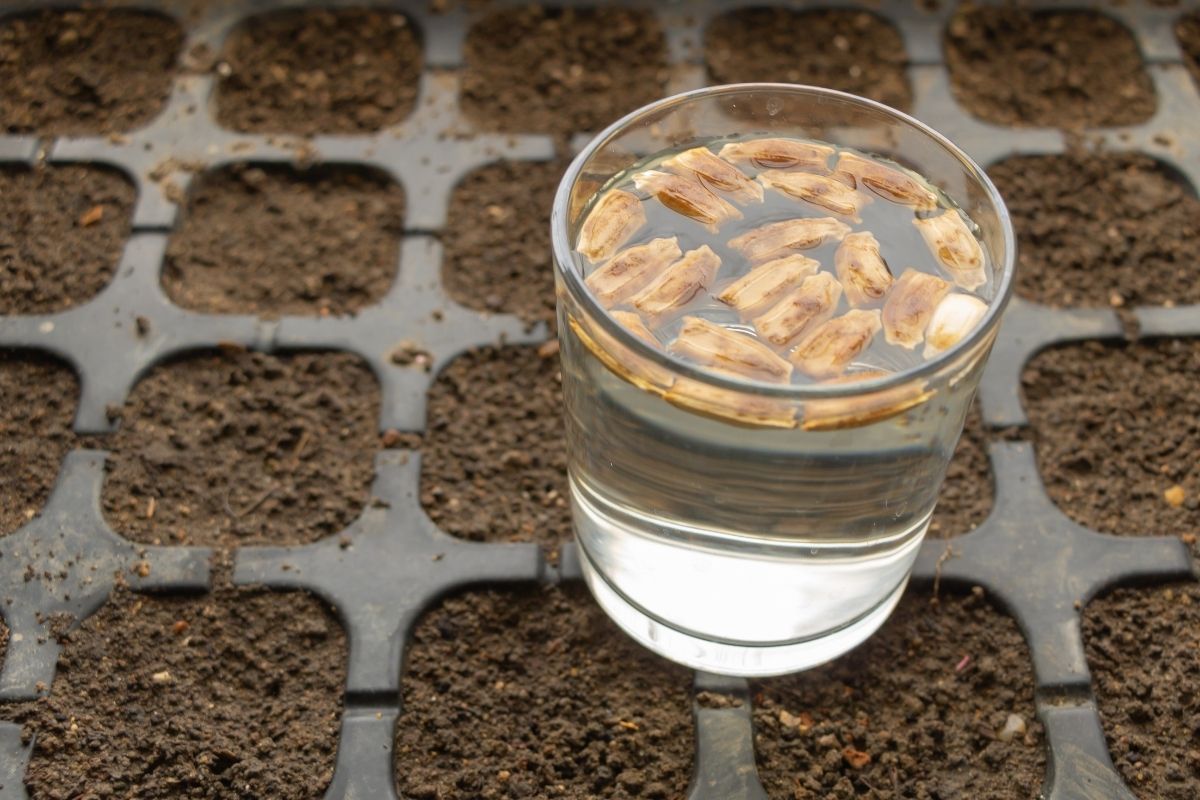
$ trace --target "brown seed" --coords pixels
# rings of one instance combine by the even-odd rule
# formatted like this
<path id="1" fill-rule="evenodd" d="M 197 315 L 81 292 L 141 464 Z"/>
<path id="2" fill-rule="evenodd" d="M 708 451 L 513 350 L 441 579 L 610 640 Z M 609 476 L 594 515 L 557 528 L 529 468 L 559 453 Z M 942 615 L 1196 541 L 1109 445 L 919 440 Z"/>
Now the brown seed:
<path id="1" fill-rule="evenodd" d="M 655 170 L 648 170 L 635 175 L 633 179 L 636 187 L 653 195 L 666 207 L 677 213 L 703 224 L 710 232 L 716 233 L 720 224 L 730 219 L 740 219 L 743 215 L 737 208 L 697 180 Z"/>
<path id="2" fill-rule="evenodd" d="M 831 274 L 822 272 L 804 279 L 800 286 L 786 295 L 765 313 L 754 320 L 755 328 L 762 337 L 775 346 L 786 347 L 832 317 L 842 293 L 841 285 Z"/>
<path id="3" fill-rule="evenodd" d="M 929 358 L 952 347 L 967 336 L 987 313 L 987 304 L 973 296 L 953 292 L 944 297 L 934 311 L 926 332 L 926 343 L 922 356 Z"/>
<path id="4" fill-rule="evenodd" d="M 764 138 L 730 143 L 723 146 L 719 153 L 722 158 L 736 164 L 749 164 L 762 169 L 780 169 L 791 168 L 824 174 L 829 172 L 828 159 L 836 150 L 831 146 L 782 138 Z"/>
<path id="5" fill-rule="evenodd" d="M 585 283 L 600 304 L 607 308 L 622 303 L 645 287 L 682 254 L 676 237 L 654 239 L 647 243 L 629 248 L 619 253 L 586 277 Z"/>
<path id="6" fill-rule="evenodd" d="M 859 221 L 859 214 L 863 206 L 871 202 L 871 197 L 828 176 L 781 170 L 766 170 L 758 175 L 758 180 L 765 185 L 791 197 L 811 204 L 854 221 Z"/>
<path id="7" fill-rule="evenodd" d="M 739 251 L 755 264 L 792 254 L 796 251 L 811 249 L 820 245 L 830 238 L 839 241 L 852 230 L 848 225 L 831 217 L 819 218 L 800 218 L 771 223 L 752 230 L 730 240 L 729 246 Z"/>
<path id="8" fill-rule="evenodd" d="M 987 279 L 982 248 L 978 240 L 969 229 L 961 215 L 957 211 L 949 210 L 938 216 L 925 219 L 914 219 L 913 223 L 938 261 L 950 274 L 956 284 L 968 290 L 972 290 L 986 283 Z"/>
<path id="9" fill-rule="evenodd" d="M 731 284 L 719 294 L 718 299 L 736 309 L 745 316 L 752 316 L 770 307 L 788 291 L 798 286 L 806 278 L 816 273 L 820 267 L 819 261 L 797 254 L 767 262 L 755 268 Z"/>
<path id="10" fill-rule="evenodd" d="M 892 167 L 853 153 L 843 152 L 835 165 L 834 174 L 850 177 L 857 184 L 861 184 L 885 199 L 895 203 L 911 206 L 919 210 L 932 210 L 938 207 L 938 196 L 924 181 L 898 167 Z"/>
<path id="11" fill-rule="evenodd" d="M 847 299 L 851 306 L 857 307 L 877 302 L 883 298 L 893 283 L 893 276 L 881 255 L 879 243 L 870 232 L 863 231 L 846 235 L 835 254 L 835 269 L 845 291 Z"/>
<path id="12" fill-rule="evenodd" d="M 738 203 L 763 202 L 763 188 L 734 166 L 715 155 L 705 147 L 696 147 L 682 152 L 664 162 L 663 167 L 678 175 L 696 180 L 713 189 L 728 194 Z"/>
<path id="13" fill-rule="evenodd" d="M 950 283 L 936 276 L 913 269 L 908 269 L 900 277 L 884 305 L 882 317 L 886 341 L 910 350 L 923 340 L 925 331 L 938 305 L 951 289 Z"/>
<path id="14" fill-rule="evenodd" d="M 859 426 L 897 415 L 927 400 L 931 395 L 924 381 L 906 383 L 892 388 L 848 396 L 808 401 L 804 406 L 802 427 L 806 430 L 832 430 Z M 825 380 L 821 384 L 830 385 L 858 383 L 887 376 L 891 373 L 875 369 L 868 369 Z"/>
<path id="15" fill-rule="evenodd" d="M 598 200 L 581 227 L 576 250 L 593 262 L 608 258 L 645 225 L 646 217 L 641 200 L 633 193 L 613 189 Z"/>
<path id="16" fill-rule="evenodd" d="M 694 379 L 679 378 L 664 396 L 668 402 L 691 411 L 726 422 L 753 427 L 791 428 L 796 426 L 795 411 L 787 401 L 764 397 L 714 386 Z"/>
<path id="17" fill-rule="evenodd" d="M 733 376 L 773 382 L 785 382 L 791 377 L 792 365 L 768 347 L 748 335 L 731 330 L 699 317 L 684 317 L 682 330 L 668 348 L 672 353 L 686 358 L 704 367 Z"/>
<path id="18" fill-rule="evenodd" d="M 632 300 L 635 307 L 647 317 L 651 325 L 657 325 L 670 315 L 681 310 L 712 283 L 721 264 L 721 258 L 706 245 L 690 251 L 672 265 Z"/>
<path id="19" fill-rule="evenodd" d="M 808 335 L 791 354 L 791 360 L 800 370 L 814 378 L 831 378 L 842 374 L 852 361 L 866 349 L 881 327 L 879 310 L 854 309 L 841 316 L 824 322 Z"/>

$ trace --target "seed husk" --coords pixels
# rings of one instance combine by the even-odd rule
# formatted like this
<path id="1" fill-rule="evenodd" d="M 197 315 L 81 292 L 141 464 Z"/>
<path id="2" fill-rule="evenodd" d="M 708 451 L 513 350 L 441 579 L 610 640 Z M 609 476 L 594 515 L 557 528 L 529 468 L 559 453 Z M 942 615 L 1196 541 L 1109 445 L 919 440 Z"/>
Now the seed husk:
<path id="1" fill-rule="evenodd" d="M 721 264 L 721 258 L 705 244 L 699 248 L 687 252 L 632 299 L 632 303 L 647 319 L 650 325 L 657 326 L 674 313 L 683 309 L 696 295 L 705 290 L 711 285 Z"/>
<path id="2" fill-rule="evenodd" d="M 798 287 L 804 279 L 816 273 L 820 268 L 819 262 L 803 255 L 795 254 L 761 264 L 725 288 L 717 298 L 734 308 L 747 318 L 767 309 L 791 289 Z"/>
<path id="3" fill-rule="evenodd" d="M 736 207 L 697 180 L 656 170 L 647 170 L 635 175 L 633 179 L 636 187 L 653 195 L 667 208 L 702 224 L 712 233 L 716 233 L 721 223 L 731 219 L 740 219 L 743 215 Z"/>
<path id="4" fill-rule="evenodd" d="M 937 306 L 933 313 L 926 332 L 923 356 L 929 358 L 952 347 L 967 336 L 985 315 L 988 307 L 986 303 L 974 296 L 958 293 L 952 293 L 945 296 Z"/>
<path id="5" fill-rule="evenodd" d="M 859 215 L 862 208 L 872 201 L 871 197 L 831 177 L 797 171 L 779 170 L 765 170 L 756 177 L 762 184 L 792 197 L 854 221 L 860 221 Z"/>
<path id="6" fill-rule="evenodd" d="M 592 209 L 582 226 L 578 237 L 577 250 L 593 263 L 609 258 L 646 224 L 646 217 L 642 202 L 635 194 L 621 190 L 613 190 L 604 195 Z"/>
<path id="7" fill-rule="evenodd" d="M 676 237 L 656 238 L 645 244 L 633 246 L 619 253 L 587 276 L 585 283 L 600 304 L 607 308 L 623 303 L 646 286 L 682 255 Z"/>
<path id="8" fill-rule="evenodd" d="M 830 146 L 784 138 L 763 138 L 745 141 L 729 143 L 723 146 L 719 153 L 722 158 L 735 164 L 748 164 L 761 169 L 796 169 L 823 174 L 829 174 L 828 160 L 836 149 Z"/>
<path id="9" fill-rule="evenodd" d="M 682 152 L 662 163 L 666 169 L 678 175 L 696 180 L 710 188 L 728 195 L 737 202 L 744 204 L 753 202 L 762 203 L 764 195 L 763 188 L 739 169 L 711 152 L 707 147 L 697 147 Z"/>
<path id="10" fill-rule="evenodd" d="M 852 230 L 849 225 L 831 217 L 818 218 L 799 218 L 771 223 L 749 231 L 730 240 L 728 244 L 756 264 L 816 247 L 830 239 L 840 241 Z"/>
<path id="11" fill-rule="evenodd" d="M 791 353 L 791 360 L 795 366 L 808 375 L 815 378 L 832 378 L 841 375 L 853 360 L 864 351 L 881 328 L 880 311 L 876 309 L 868 310 L 854 309 L 841 316 L 829 320 L 816 327 Z"/>
<path id="12" fill-rule="evenodd" d="M 768 347 L 750 336 L 724 327 L 699 317 L 689 316 L 683 318 L 683 325 L 678 336 L 669 347 L 670 352 L 688 359 L 699 365 L 731 376 L 783 383 L 789 379 L 793 369 L 791 364 Z"/>
<path id="13" fill-rule="evenodd" d="M 886 342 L 911 350 L 922 341 L 935 309 L 950 290 L 952 285 L 939 277 L 913 269 L 908 269 L 900 277 L 884 304 L 882 318 Z"/>
<path id="14" fill-rule="evenodd" d="M 766 312 L 754 320 L 755 328 L 764 339 L 778 347 L 786 347 L 832 317 L 842 293 L 841 285 L 830 273 L 821 272 L 804 279 L 799 287 L 790 292 Z"/>
<path id="15" fill-rule="evenodd" d="M 924 181 L 897 167 L 891 167 L 853 153 L 842 152 L 835 166 L 834 174 L 848 180 L 855 186 L 862 185 L 888 201 L 913 207 L 918 210 L 932 210 L 938 207 L 938 196 Z"/>
<path id="16" fill-rule="evenodd" d="M 987 279 L 982 248 L 977 238 L 972 234 L 963 218 L 957 211 L 949 210 L 938 216 L 913 221 L 930 250 L 938 261 L 948 272 L 956 284 L 965 289 L 972 290 L 986 283 Z"/>
<path id="17" fill-rule="evenodd" d="M 759 396 L 714 386 L 701 381 L 685 378 L 677 378 L 670 390 L 663 395 L 668 402 L 696 413 L 726 422 L 751 427 L 794 428 L 797 423 L 794 409 L 788 401 Z"/>
<path id="18" fill-rule="evenodd" d="M 845 237 L 835 253 L 835 268 L 851 307 L 857 307 L 881 301 L 895 281 L 886 262 L 882 257 L 879 243 L 870 232 L 863 231 L 850 234 Z"/>

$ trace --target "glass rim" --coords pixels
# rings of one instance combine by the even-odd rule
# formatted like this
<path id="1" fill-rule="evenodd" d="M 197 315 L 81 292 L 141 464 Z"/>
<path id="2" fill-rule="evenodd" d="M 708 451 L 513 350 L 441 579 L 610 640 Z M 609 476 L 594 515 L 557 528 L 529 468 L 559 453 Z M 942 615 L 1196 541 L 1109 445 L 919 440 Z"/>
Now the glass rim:
<path id="1" fill-rule="evenodd" d="M 664 97 L 628 113 L 594 136 L 572 161 L 561 178 L 553 202 L 550 225 L 554 268 L 563 279 L 568 290 L 589 316 L 589 320 L 637 356 L 685 378 L 730 391 L 782 399 L 801 400 L 862 396 L 902 386 L 938 373 L 992 335 L 1012 295 L 1016 257 L 1016 239 L 1008 209 L 993 182 L 979 164 L 945 136 L 914 117 L 879 102 L 839 90 L 800 84 L 762 82 L 715 85 Z M 571 193 L 586 162 L 610 140 L 645 116 L 700 99 L 724 95 L 766 92 L 833 98 L 879 112 L 907 125 L 935 141 L 961 164 L 970 177 L 982 186 L 999 219 L 1005 256 L 996 294 L 984 316 L 968 336 L 927 361 L 906 370 L 855 382 L 799 385 L 782 385 L 759 380 L 728 377 L 689 363 L 647 343 L 620 325 L 587 289 L 575 264 L 567 219 Z"/>

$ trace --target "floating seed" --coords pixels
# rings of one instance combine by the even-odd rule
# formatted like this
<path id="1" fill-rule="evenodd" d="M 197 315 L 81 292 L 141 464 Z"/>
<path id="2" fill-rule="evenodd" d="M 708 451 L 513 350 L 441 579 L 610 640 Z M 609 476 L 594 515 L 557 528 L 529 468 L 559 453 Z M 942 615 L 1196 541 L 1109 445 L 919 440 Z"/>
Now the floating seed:
<path id="1" fill-rule="evenodd" d="M 841 316 L 824 322 L 809 334 L 791 354 L 791 361 L 802 371 L 814 378 L 831 378 L 842 374 L 850 363 L 867 348 L 881 327 L 880 310 L 853 309 Z"/>
<path id="2" fill-rule="evenodd" d="M 715 155 L 705 147 L 698 147 L 683 152 L 664 162 L 663 166 L 675 174 L 694 179 L 709 187 L 728 194 L 738 203 L 762 202 L 764 195 L 763 188 L 752 180 L 740 170 L 721 158 Z"/>
<path id="3" fill-rule="evenodd" d="M 749 164 L 762 169 L 786 169 L 791 168 L 824 174 L 829 172 L 828 159 L 835 151 L 835 147 L 783 138 L 764 138 L 753 140 L 729 143 L 723 146 L 719 154 L 724 159 L 736 164 Z"/>
<path id="4" fill-rule="evenodd" d="M 829 239 L 841 241 L 852 229 L 846 224 L 831 217 L 819 218 L 800 218 L 767 224 L 729 240 L 729 246 L 739 251 L 754 264 L 788 255 L 794 251 L 815 248 Z"/>
<path id="5" fill-rule="evenodd" d="M 920 342 L 937 306 L 951 289 L 950 283 L 936 276 L 913 269 L 908 269 L 900 277 L 884 305 L 882 318 L 886 341 L 911 350 Z"/>
<path id="6" fill-rule="evenodd" d="M 842 288 L 837 279 L 828 273 L 821 272 L 804 279 L 800 286 L 785 296 L 767 312 L 753 321 L 758 334 L 777 347 L 786 347 L 832 317 L 842 293 Z"/>
<path id="7" fill-rule="evenodd" d="M 955 293 L 946 295 L 937 306 L 928 325 L 923 356 L 927 358 L 949 349 L 968 335 L 985 315 L 988 307 L 986 303 L 975 297 L 963 294 Z"/>
<path id="8" fill-rule="evenodd" d="M 720 224 L 730 219 L 740 219 L 743 215 L 738 209 L 697 180 L 655 170 L 648 170 L 635 175 L 633 179 L 636 187 L 653 195 L 667 208 L 702 224 L 712 233 L 716 233 Z"/>
<path id="9" fill-rule="evenodd" d="M 787 382 L 792 372 L 792 365 L 768 347 L 749 336 L 726 328 L 699 317 L 689 316 L 684 318 L 682 330 L 669 348 L 672 353 L 687 358 L 700 365 L 729 375 L 773 382 Z"/>
<path id="10" fill-rule="evenodd" d="M 789 196 L 806 202 L 855 221 L 859 221 L 859 213 L 864 206 L 871 201 L 870 197 L 839 181 L 827 176 L 808 173 L 782 170 L 765 170 L 758 175 L 758 180 L 768 187 L 775 189 Z"/>
<path id="11" fill-rule="evenodd" d="M 804 406 L 802 427 L 806 430 L 829 430 L 859 426 L 887 418 L 903 412 L 925 401 L 932 395 L 924 381 L 917 381 L 882 390 L 844 397 L 808 401 Z M 876 369 L 869 369 L 836 377 L 820 382 L 826 385 L 852 384 L 888 376 L 892 373 Z"/>
<path id="12" fill-rule="evenodd" d="M 571 315 L 567 322 L 579 340 L 602 364 L 615 374 L 648 391 L 661 392 L 670 387 L 674 380 L 674 373 L 636 353 L 628 346 L 592 322 L 584 322 Z M 661 345 L 651 333 L 649 340 L 642 335 L 645 325 L 635 313 L 618 311 L 612 312 L 613 318 L 629 329 L 634 335 L 644 339 L 656 348 L 661 349 Z"/>
<path id="13" fill-rule="evenodd" d="M 638 314 L 628 311 L 614 311 L 610 314 L 618 323 L 636 337 L 657 348 L 661 348 L 661 342 L 646 325 Z"/>
<path id="14" fill-rule="evenodd" d="M 781 298 L 787 291 L 798 286 L 806 278 L 816 273 L 820 267 L 819 261 L 797 254 L 767 262 L 755 268 L 722 291 L 718 299 L 736 309 L 745 316 L 752 316 L 768 308 Z"/>
<path id="15" fill-rule="evenodd" d="M 629 191 L 613 190 L 604 195 L 596 204 L 581 227 L 578 239 L 577 250 L 593 263 L 608 258 L 646 224 L 646 216 L 640 199 Z"/>
<path id="16" fill-rule="evenodd" d="M 668 402 L 691 411 L 727 422 L 754 427 L 765 426 L 783 428 L 796 427 L 795 411 L 787 401 L 763 397 L 714 386 L 700 381 L 679 377 L 668 392 L 663 395 Z"/>
<path id="17" fill-rule="evenodd" d="M 672 265 L 632 300 L 635 307 L 650 318 L 650 323 L 655 326 L 672 313 L 680 310 L 711 285 L 721 264 L 721 258 L 706 245 L 690 251 Z"/>
<path id="18" fill-rule="evenodd" d="M 938 207 L 938 195 L 921 180 L 897 167 L 890 167 L 853 153 L 844 152 L 840 155 L 835 168 L 835 175 L 851 178 L 856 183 L 867 187 L 881 197 L 892 202 L 914 207 L 919 210 L 932 210 Z"/>
<path id="19" fill-rule="evenodd" d="M 682 254 L 676 237 L 654 239 L 647 243 L 629 248 L 619 253 L 593 272 L 585 279 L 585 283 L 599 302 L 606 308 L 621 304 L 646 286 Z"/>
<path id="20" fill-rule="evenodd" d="M 850 234 L 845 237 L 835 253 L 835 267 L 837 275 L 843 286 L 848 302 L 855 307 L 871 304 L 882 299 L 892 285 L 893 277 L 880 252 L 880 244 L 870 232 L 863 231 Z"/>
<path id="21" fill-rule="evenodd" d="M 925 219 L 914 219 L 913 223 L 940 264 L 950 273 L 955 283 L 967 290 L 972 290 L 987 282 L 982 246 L 969 229 L 961 215 L 952 209 L 938 216 Z"/>

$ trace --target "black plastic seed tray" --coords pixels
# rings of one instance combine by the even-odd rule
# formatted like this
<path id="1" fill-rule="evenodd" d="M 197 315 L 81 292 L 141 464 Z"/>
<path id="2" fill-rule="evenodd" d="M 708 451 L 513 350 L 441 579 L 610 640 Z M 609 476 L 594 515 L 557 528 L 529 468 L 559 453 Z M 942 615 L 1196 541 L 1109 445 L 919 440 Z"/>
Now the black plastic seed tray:
<path id="1" fill-rule="evenodd" d="M 148 126 L 122 137 L 0 137 L 0 162 L 104 163 L 123 171 L 138 187 L 132 231 L 114 281 L 94 299 L 69 311 L 43 316 L 0 317 L 0 347 L 48 351 L 72 365 L 83 387 L 74 426 L 79 433 L 110 433 L 109 406 L 120 406 L 141 374 L 174 354 L 231 342 L 254 350 L 334 349 L 358 353 L 373 367 L 384 391 L 380 429 L 421 430 L 425 423 L 425 395 L 438 370 L 469 347 L 499 342 L 534 343 L 548 335 L 544 328 L 526 329 L 514 316 L 478 314 L 453 302 L 440 287 L 441 246 L 432 234 L 444 227 L 450 191 L 471 170 L 500 159 L 546 161 L 556 154 L 550 136 L 479 134 L 457 110 L 464 36 L 476 12 L 358 1 L 353 6 L 397 7 L 419 30 L 425 56 L 416 109 L 404 122 L 377 135 L 318 136 L 302 142 L 221 129 L 211 114 L 212 74 L 179 74 L 166 107 Z M 236 162 L 310 161 L 373 166 L 396 178 L 408 197 L 400 277 L 384 300 L 352 317 L 262 319 L 184 311 L 167 300 L 159 281 L 167 239 L 179 210 L 151 174 L 166 155 L 189 167 L 172 177 L 184 188 L 192 173 Z M 305 588 L 328 600 L 343 618 L 351 644 L 338 762 L 328 798 L 395 798 L 391 747 L 399 702 L 405 641 L 418 615 L 436 596 L 460 586 L 484 582 L 577 580 L 580 568 L 572 545 L 552 565 L 535 545 L 470 544 L 439 531 L 418 501 L 419 455 L 389 450 L 376 459 L 375 504 L 342 534 L 302 547 L 245 548 L 236 554 L 234 582 Z M 1119 538 L 1084 529 L 1059 511 L 1045 493 L 1029 443 L 1005 440 L 990 447 L 997 497 L 990 518 L 967 536 L 926 542 L 916 568 L 916 580 L 982 586 L 1016 617 L 1030 645 L 1037 685 L 1036 702 L 1049 747 L 1046 798 L 1132 798 L 1111 764 L 1091 690 L 1080 630 L 1080 609 L 1094 594 L 1119 583 L 1192 578 L 1193 562 L 1183 543 L 1172 537 Z M 0 679 L 0 700 L 30 699 L 52 684 L 58 649 L 47 618 L 60 611 L 84 618 L 104 603 L 120 570 L 137 590 L 201 590 L 211 584 L 208 549 L 134 545 L 111 532 L 98 509 L 105 452 L 80 449 L 67 456 L 48 506 L 34 522 L 0 540 L 0 612 L 12 633 Z M 1144 151 L 1200 186 L 1200 95 L 1185 67 L 1172 27 L 1185 10 L 1127 1 L 1102 7 L 1132 30 L 1159 96 L 1157 114 L 1144 125 L 1095 131 L 1111 151 Z M 951 95 L 940 40 L 953 6 L 924 10 L 906 0 L 881 0 L 868 6 L 899 28 L 908 51 L 914 115 L 947 134 L 985 166 L 1012 155 L 1064 153 L 1065 135 L 1054 129 L 1009 129 L 983 123 L 962 110 Z M 1037 351 L 1059 343 L 1126 336 L 1114 310 L 1053 310 L 1018 298 L 1011 306 L 980 391 L 985 424 L 994 428 L 1026 425 L 1018 391 L 1021 369 Z M 690 799 L 765 798 L 755 773 L 749 692 L 744 681 L 696 675 L 696 690 L 721 690 L 742 697 L 739 707 L 694 709 L 698 745 Z M 671 5 L 626 1 L 659 14 L 667 37 L 672 92 L 704 85 L 703 28 L 713 16 L 751 3 L 707 1 Z M 201 46 L 219 53 L 229 32 L 255 13 L 284 7 L 352 5 L 255 1 L 198 5 L 164 0 L 127 4 L 173 15 L 187 32 L 182 52 Z M 1142 336 L 1200 336 L 1200 306 L 1132 309 Z M 0 722 L 0 800 L 24 798 L 21 777 L 30 754 L 15 726 Z M 392 362 L 389 354 L 404 341 L 418 342 L 432 357 L 432 370 Z M 55 581 L 26 580 L 27 568 L 66 577 Z M 0 2 L 0 15 L 42 5 Z M 1037 7 L 1078 8 L 1078 3 L 1039 3 Z M 860 7 L 836 0 L 823 7 Z"/>

